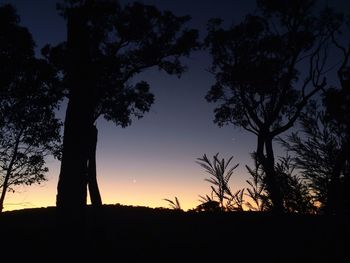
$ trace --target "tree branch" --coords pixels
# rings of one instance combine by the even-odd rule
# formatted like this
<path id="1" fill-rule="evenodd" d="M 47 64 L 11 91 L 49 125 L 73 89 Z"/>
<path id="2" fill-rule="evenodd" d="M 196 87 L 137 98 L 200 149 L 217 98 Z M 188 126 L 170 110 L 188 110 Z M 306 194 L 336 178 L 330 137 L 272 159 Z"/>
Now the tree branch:
<path id="1" fill-rule="evenodd" d="M 281 126 L 273 131 L 271 132 L 271 136 L 274 137 L 284 132 L 293 126 L 298 117 L 299 117 L 302 110 L 312 96 L 322 89 L 326 86 L 326 79 L 324 78 L 322 83 L 319 85 L 306 96 L 303 97 L 302 101 L 298 104 L 296 108 L 296 112 L 294 114 L 288 121 L 285 125 Z"/>

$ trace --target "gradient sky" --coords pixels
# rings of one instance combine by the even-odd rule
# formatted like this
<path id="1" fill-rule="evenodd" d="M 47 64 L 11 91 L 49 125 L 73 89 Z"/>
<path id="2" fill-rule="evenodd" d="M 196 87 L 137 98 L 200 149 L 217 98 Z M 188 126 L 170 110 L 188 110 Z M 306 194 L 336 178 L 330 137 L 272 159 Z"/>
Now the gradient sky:
<path id="1" fill-rule="evenodd" d="M 211 60 L 206 51 L 196 51 L 189 58 L 183 60 L 189 69 L 180 79 L 152 69 L 141 74 L 135 80 L 145 80 L 149 83 L 157 101 L 143 119 L 137 120 L 129 127 L 123 129 L 101 119 L 98 121 L 99 137 L 97 149 L 97 169 L 100 189 L 104 203 L 113 204 L 141 205 L 153 207 L 168 206 L 164 198 L 174 199 L 176 195 L 184 209 L 192 208 L 199 204 L 198 195 L 210 194 L 210 185 L 203 180 L 208 177 L 205 171 L 194 161 L 205 153 L 210 156 L 220 151 L 220 158 L 234 156 L 233 164 L 240 163 L 231 180 L 231 187 L 235 190 L 246 186 L 245 180 L 249 178 L 244 165 L 251 163 L 249 153 L 255 150 L 256 138 L 245 131 L 231 126 L 220 128 L 213 123 L 213 105 L 206 102 L 204 96 L 214 82 L 213 76 L 205 70 L 210 67 Z M 201 37 L 205 36 L 206 23 L 210 18 L 217 17 L 223 18 L 227 24 L 240 22 L 243 16 L 255 10 L 255 0 L 145 0 L 140 2 L 153 5 L 162 10 L 168 9 L 178 15 L 191 15 L 192 19 L 187 26 L 199 29 Z M 47 43 L 56 44 L 66 39 L 65 21 L 57 13 L 55 9 L 56 0 L 0 0 L 0 3 L 11 3 L 15 5 L 21 18 L 21 24 L 29 28 L 39 49 Z M 48 181 L 39 186 L 20 187 L 16 193 L 8 193 L 5 203 L 5 210 L 9 210 L 30 207 L 55 206 L 56 187 L 59 173 L 59 161 L 48 160 L 49 172 Z M 346 0 L 332 1 L 332 3 L 349 9 Z M 57 116 L 64 117 L 64 105 Z M 126 3 L 132 1 L 120 1 Z"/>

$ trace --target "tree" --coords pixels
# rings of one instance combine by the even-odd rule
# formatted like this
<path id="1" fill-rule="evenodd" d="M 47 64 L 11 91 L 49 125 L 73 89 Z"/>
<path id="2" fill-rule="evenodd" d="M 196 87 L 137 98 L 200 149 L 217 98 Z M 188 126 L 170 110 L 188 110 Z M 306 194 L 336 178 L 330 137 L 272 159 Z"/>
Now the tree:
<path id="1" fill-rule="evenodd" d="M 337 74 L 340 85 L 339 89 L 333 88 L 328 90 L 325 94 L 324 103 L 326 107 L 325 117 L 333 128 L 339 142 L 339 151 L 335 163 L 331 181 L 330 188 L 328 189 L 330 201 L 330 209 L 329 213 L 340 212 L 345 212 L 349 213 L 350 209 L 350 198 L 347 193 L 350 186 L 350 66 L 349 64 L 350 48 L 349 32 L 350 28 L 350 20 L 349 16 L 345 19 L 343 15 L 339 14 L 331 14 L 331 18 L 338 18 L 339 23 L 337 29 L 333 31 L 332 38 L 332 42 L 337 49 L 341 52 L 342 56 L 341 63 L 337 70 Z M 347 35 L 343 33 L 347 31 Z"/>
<path id="2" fill-rule="evenodd" d="M 337 153 L 333 157 L 334 162 L 332 166 L 333 170 L 331 176 L 328 187 L 328 205 L 326 208 L 326 212 L 331 214 L 334 213 L 349 213 L 350 209 L 350 197 L 348 194 L 348 190 L 350 187 L 350 123 L 349 118 L 350 106 L 350 80 L 348 75 L 347 80 L 342 79 L 342 85 L 340 89 L 331 89 L 326 93 L 325 98 L 326 110 L 325 117 L 325 121 L 328 122 L 332 129 L 332 134 L 337 147 L 333 150 Z M 346 71 L 350 72 L 349 67 Z M 350 48 L 347 52 L 350 53 Z"/>
<path id="3" fill-rule="evenodd" d="M 350 117 L 350 81 L 349 58 L 350 54 L 349 39 L 349 34 L 345 35 L 344 32 L 349 32 L 349 21 L 345 20 L 343 15 L 333 13 L 330 9 L 328 13 L 329 20 L 336 21 L 335 26 L 336 30 L 332 30 L 332 43 L 335 48 L 332 52 L 340 51 L 340 61 L 339 66 L 335 71 L 339 81 L 339 88 L 333 87 L 323 93 L 323 98 L 322 105 L 316 104 L 316 101 L 310 104 L 306 113 L 302 115 L 301 122 L 302 131 L 303 135 L 295 133 L 290 136 L 287 142 L 284 141 L 284 145 L 295 154 L 295 163 L 302 171 L 303 175 L 309 182 L 310 187 L 320 205 L 321 210 L 329 214 L 338 214 L 350 211 L 350 199 L 347 192 L 350 186 L 350 125 L 349 121 Z"/>
<path id="4" fill-rule="evenodd" d="M 296 166 L 291 156 L 287 155 L 284 157 L 280 157 L 275 165 L 276 179 L 281 192 L 283 192 L 283 205 L 284 211 L 291 213 L 299 213 L 306 214 L 315 212 L 315 201 L 310 192 L 306 179 L 301 176 L 297 173 L 295 171 Z M 246 204 L 251 211 L 271 211 L 273 208 L 272 203 L 269 197 L 266 189 L 266 185 L 263 179 L 265 175 L 265 171 L 257 161 L 255 156 L 253 154 L 253 158 L 255 161 L 255 169 L 246 166 L 252 178 L 246 181 L 250 186 L 247 190 L 248 194 L 245 195 L 249 198 Z"/>
<path id="5" fill-rule="evenodd" d="M 210 21 L 206 43 L 213 58 L 212 71 L 216 78 L 216 82 L 208 93 L 206 98 L 209 102 L 220 103 L 215 110 L 215 122 L 220 126 L 231 123 L 253 133 L 257 138 L 257 148 L 255 154 L 265 173 L 264 180 L 266 184 L 266 189 L 273 206 L 275 212 L 283 212 L 283 195 L 277 181 L 273 143 L 275 138 L 292 127 L 309 100 L 326 86 L 326 80 L 323 76 L 325 71 L 327 53 L 326 44 L 330 40 L 332 27 L 326 26 L 322 16 L 316 17 L 314 10 L 315 1 L 311 0 L 285 1 L 269 1 L 259 0 L 258 5 L 259 14 L 246 16 L 243 22 L 226 30 L 220 28 L 221 21 L 216 19 Z"/>
<path id="6" fill-rule="evenodd" d="M 300 213 L 305 214 L 314 213 L 315 211 L 314 201 L 311 195 L 308 187 L 304 179 L 298 174 L 294 172 L 296 167 L 289 155 L 279 158 L 279 160 L 276 164 L 275 168 L 277 176 L 278 184 L 281 189 L 281 192 L 283 192 L 283 203 L 285 211 L 292 213 Z"/>
<path id="7" fill-rule="evenodd" d="M 347 193 L 349 185 L 350 172 L 349 159 L 349 154 L 346 154 L 347 149 L 348 134 L 344 134 L 340 125 L 334 125 L 333 120 L 326 117 L 327 113 L 325 108 L 321 109 L 314 104 L 309 105 L 307 113 L 302 115 L 301 120 L 302 131 L 291 135 L 283 143 L 287 150 L 291 151 L 295 155 L 293 159 L 298 169 L 300 169 L 303 176 L 308 183 L 310 189 L 319 207 L 320 211 L 329 214 L 337 214 L 349 210 L 350 199 Z"/>
<path id="8" fill-rule="evenodd" d="M 0 213 L 3 209 L 6 192 L 13 191 L 17 185 L 29 185 L 46 180 L 45 175 L 48 169 L 45 165 L 45 157 L 50 154 L 59 155 L 60 137 L 60 122 L 55 117 L 54 111 L 59 100 L 59 93 L 54 92 L 53 87 L 57 87 L 58 81 L 55 71 L 43 60 L 34 58 L 34 43 L 31 35 L 27 29 L 19 25 L 19 19 L 14 8 L 10 5 L 0 6 L 0 19 L 1 23 L 0 38 L 0 62 L 1 66 L 0 73 L 0 113 L 1 117 L 0 130 L 0 187 L 1 191 L 0 202 Z"/>
<path id="9" fill-rule="evenodd" d="M 91 1 L 63 1 L 58 7 L 61 13 L 66 19 L 68 32 L 67 41 L 53 48 L 48 46 L 43 50 L 48 60 L 62 72 L 67 89 L 67 95 L 69 99 L 64 127 L 63 151 L 57 198 L 57 207 L 62 220 L 69 225 L 81 225 L 84 214 L 87 192 L 86 188 L 87 182 L 92 183 L 87 178 L 88 170 L 94 170 L 90 165 L 94 166 L 94 157 L 91 153 L 95 151 L 94 142 L 91 138 L 96 138 L 95 121 L 101 116 L 123 127 L 130 125 L 133 117 L 139 118 L 148 111 L 153 101 L 153 96 L 149 91 L 149 85 L 143 81 L 133 85 L 132 80 L 135 75 L 151 67 L 158 67 L 170 74 L 181 75 L 186 68 L 180 63 L 180 57 L 188 54 L 196 46 L 197 30 L 183 30 L 183 25 L 189 20 L 188 16 L 178 17 L 167 11 L 161 12 L 154 7 L 137 3 L 121 6 L 117 0 Z M 98 189 L 96 183 L 94 190 Z"/>
<path id="10" fill-rule="evenodd" d="M 300 169 L 302 176 L 308 183 L 308 185 L 315 200 L 319 205 L 321 211 L 325 210 L 325 207 L 328 207 L 328 190 L 334 165 L 335 156 L 337 156 L 339 151 L 339 142 L 332 132 L 329 124 L 325 122 L 324 113 L 317 111 L 317 108 L 315 104 L 310 104 L 306 113 L 301 116 L 300 120 L 303 132 L 293 133 L 282 143 L 288 151 L 292 152 L 294 156 L 294 161 L 298 169 Z"/>

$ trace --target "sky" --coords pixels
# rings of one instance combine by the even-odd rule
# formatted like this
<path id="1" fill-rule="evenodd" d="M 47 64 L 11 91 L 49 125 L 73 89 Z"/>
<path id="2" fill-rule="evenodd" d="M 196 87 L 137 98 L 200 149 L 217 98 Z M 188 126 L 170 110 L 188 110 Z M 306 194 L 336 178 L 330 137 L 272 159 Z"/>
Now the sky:
<path id="1" fill-rule="evenodd" d="M 148 70 L 136 77 L 135 81 L 144 80 L 150 84 L 151 90 L 155 95 L 155 102 L 150 111 L 142 119 L 134 121 L 132 125 L 124 129 L 100 119 L 97 124 L 99 131 L 97 150 L 97 174 L 103 203 L 110 204 L 120 203 L 127 205 L 137 205 L 153 207 L 167 207 L 168 205 L 164 198 L 172 199 L 176 196 L 185 211 L 200 204 L 198 195 L 210 194 L 210 184 L 203 180 L 209 176 L 195 161 L 205 153 L 210 157 L 219 152 L 222 159 L 234 156 L 232 164 L 240 163 L 231 180 L 231 189 L 236 190 L 247 186 L 245 180 L 249 179 L 245 165 L 252 164 L 250 154 L 256 148 L 256 138 L 244 130 L 232 126 L 219 127 L 213 123 L 213 110 L 215 105 L 207 103 L 204 97 L 214 83 L 214 77 L 208 71 L 211 61 L 208 51 L 196 51 L 183 61 L 189 69 L 180 79 L 154 69 Z M 193 18 L 186 26 L 199 29 L 201 37 L 205 36 L 206 24 L 209 18 L 218 17 L 223 18 L 226 24 L 237 23 L 248 13 L 255 10 L 255 0 L 144 0 L 143 3 L 153 5 L 162 10 L 169 10 L 178 15 L 189 15 Z M 55 11 L 56 0 L 0 0 L 0 4 L 9 3 L 15 5 L 21 18 L 21 24 L 29 28 L 37 45 L 37 51 L 48 43 L 55 45 L 66 39 L 65 21 Z M 15 193 L 8 193 L 5 203 L 5 210 L 22 209 L 20 208 L 54 206 L 60 165 L 58 161 L 50 159 L 46 161 L 50 170 L 47 177 L 48 181 L 38 186 L 19 187 Z M 56 115 L 64 119 L 65 108 L 63 104 L 61 109 Z M 334 1 L 340 6 L 347 6 L 345 0 Z M 119 1 L 125 3 L 132 1 Z"/>

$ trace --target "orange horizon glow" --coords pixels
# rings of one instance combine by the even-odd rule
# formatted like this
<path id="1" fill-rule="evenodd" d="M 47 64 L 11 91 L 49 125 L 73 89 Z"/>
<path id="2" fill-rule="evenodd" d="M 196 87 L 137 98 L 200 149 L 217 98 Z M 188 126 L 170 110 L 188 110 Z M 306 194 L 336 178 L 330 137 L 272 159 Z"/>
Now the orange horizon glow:
<path id="1" fill-rule="evenodd" d="M 176 171 L 168 172 L 167 176 L 162 176 L 162 168 L 156 171 L 144 172 L 141 176 L 133 171 L 128 171 L 123 169 L 116 172 L 106 169 L 103 172 L 98 170 L 98 178 L 103 204 L 116 204 L 136 206 L 143 206 L 153 208 L 161 207 L 166 208 L 170 208 L 169 204 L 164 199 L 174 200 L 176 196 L 179 200 L 182 209 L 186 211 L 194 208 L 200 204 L 199 195 L 203 195 L 210 194 L 210 184 L 203 180 L 209 176 L 199 167 L 194 171 L 189 169 L 187 176 L 179 178 L 175 174 L 182 171 Z M 21 186 L 17 188 L 15 193 L 7 192 L 3 211 L 9 211 L 30 208 L 34 208 L 51 207 L 56 205 L 56 193 L 59 170 L 59 165 L 57 161 L 54 165 L 51 164 L 50 171 L 47 181 L 39 185 L 25 186 Z M 241 177 L 236 174 L 232 179 L 231 186 L 234 191 L 245 186 L 240 181 Z M 125 176 L 117 176 L 112 174 L 122 174 Z M 89 195 L 86 202 L 90 204 Z"/>

